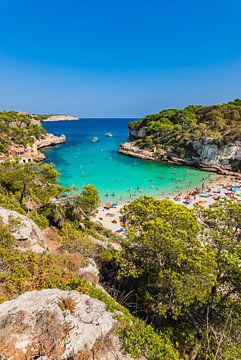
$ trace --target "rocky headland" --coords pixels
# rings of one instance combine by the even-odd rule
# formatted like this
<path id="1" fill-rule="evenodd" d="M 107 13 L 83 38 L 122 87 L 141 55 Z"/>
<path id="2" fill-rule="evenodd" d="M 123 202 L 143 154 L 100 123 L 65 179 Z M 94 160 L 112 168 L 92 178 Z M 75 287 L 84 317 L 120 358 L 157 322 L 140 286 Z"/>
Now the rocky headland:
<path id="1" fill-rule="evenodd" d="M 185 158 L 181 158 L 170 152 L 164 150 L 162 151 L 157 151 L 156 149 L 150 150 L 141 149 L 137 144 L 135 140 L 131 142 L 126 142 L 121 144 L 119 148 L 118 152 L 125 155 L 134 157 L 146 160 L 158 161 L 163 162 L 161 161 L 177 164 L 194 167 L 207 171 L 214 172 L 226 175 L 234 175 L 238 174 L 234 171 L 233 172 L 230 162 L 237 160 L 237 161 L 241 161 L 241 141 L 234 144 L 230 144 L 221 149 L 214 145 L 209 142 L 202 141 L 198 142 L 194 142 L 192 145 L 196 152 L 198 152 L 199 156 L 194 156 Z"/>
<path id="2" fill-rule="evenodd" d="M 65 114 L 58 114 L 54 115 L 51 115 L 44 119 L 42 120 L 47 122 L 56 121 L 68 121 L 79 120 L 79 117 L 74 116 Z"/>
<path id="3" fill-rule="evenodd" d="M 48 146 L 58 145 L 66 141 L 65 135 L 57 136 L 47 133 L 43 127 L 41 122 L 43 116 L 30 114 L 19 112 L 0 112 L 0 127 L 2 136 L 0 140 L 0 163 L 8 159 L 11 160 L 17 160 L 22 163 L 35 162 L 41 161 L 45 159 L 45 155 L 39 150 Z"/>
<path id="4" fill-rule="evenodd" d="M 47 135 L 44 139 L 38 140 L 36 140 L 36 141 L 30 149 L 30 154 L 32 154 L 31 158 L 32 156 L 33 161 L 41 161 L 45 159 L 45 155 L 40 151 L 39 150 L 46 147 L 57 145 L 64 143 L 66 140 L 66 136 L 62 134 L 61 136 L 56 136 L 52 134 L 47 134 Z"/>
<path id="5" fill-rule="evenodd" d="M 240 126 L 241 114 L 241 100 L 238 100 L 225 104 L 209 106 L 200 106 L 190 105 L 183 109 L 169 109 L 163 110 L 156 114 L 148 115 L 143 119 L 129 123 L 129 133 L 131 141 L 120 145 L 119 152 L 126 155 L 133 156 L 145 159 L 159 161 L 164 161 L 196 167 L 206 170 L 231 175 L 241 171 L 241 130 Z"/>

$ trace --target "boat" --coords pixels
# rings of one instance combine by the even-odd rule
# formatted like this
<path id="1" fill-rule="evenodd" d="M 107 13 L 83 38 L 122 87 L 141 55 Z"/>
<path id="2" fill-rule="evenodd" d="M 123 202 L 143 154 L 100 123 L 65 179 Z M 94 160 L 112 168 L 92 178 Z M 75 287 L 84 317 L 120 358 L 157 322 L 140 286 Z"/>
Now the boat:
<path id="1" fill-rule="evenodd" d="M 98 137 L 93 137 L 90 141 L 93 143 L 95 143 L 98 139 Z"/>
<path id="2" fill-rule="evenodd" d="M 107 137 L 113 137 L 112 133 L 110 132 L 109 132 L 104 135 Z"/>

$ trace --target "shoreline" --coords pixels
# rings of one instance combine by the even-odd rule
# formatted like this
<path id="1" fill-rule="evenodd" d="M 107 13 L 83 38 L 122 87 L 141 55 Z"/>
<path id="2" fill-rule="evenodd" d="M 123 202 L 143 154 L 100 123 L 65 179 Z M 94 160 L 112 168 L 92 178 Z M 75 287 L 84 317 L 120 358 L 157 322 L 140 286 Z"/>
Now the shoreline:
<path id="1" fill-rule="evenodd" d="M 198 204 L 205 207 L 208 207 L 218 200 L 226 201 L 232 199 L 241 204 L 241 175 L 232 176 L 226 175 L 221 175 L 215 179 L 212 179 L 202 184 L 200 187 L 181 192 L 176 192 L 169 196 L 157 197 L 154 199 L 161 200 L 167 199 L 172 201 L 176 204 L 185 206 L 191 209 L 194 205 Z M 124 206 L 135 200 L 134 198 L 130 201 L 122 202 L 118 202 L 118 204 L 112 208 L 107 209 L 103 203 L 99 207 L 96 215 L 91 219 L 94 221 L 101 224 L 106 228 L 120 235 L 124 235 L 124 225 L 120 222 L 121 210 Z M 237 189 L 237 191 L 232 191 L 232 188 Z"/>
<path id="2" fill-rule="evenodd" d="M 40 150 L 43 148 L 61 144 L 65 142 L 66 142 L 66 136 L 64 135 L 58 136 L 52 135 L 54 134 L 47 133 L 45 137 L 45 138 L 37 140 L 31 145 L 27 145 L 26 147 L 22 145 L 14 144 L 10 146 L 6 155 L 0 161 L 0 163 L 6 161 L 7 159 L 12 160 L 19 160 L 20 163 L 39 162 L 45 160 L 45 154 Z"/>
<path id="3" fill-rule="evenodd" d="M 186 166 L 197 169 L 201 170 L 215 173 L 223 175 L 236 176 L 241 173 L 232 171 L 228 168 L 224 168 L 217 164 L 205 163 L 197 159 L 196 160 L 190 159 L 182 159 L 163 152 L 163 154 L 156 154 L 155 152 L 141 149 L 132 142 L 127 142 L 120 144 L 118 151 L 119 153 L 124 155 L 136 158 L 158 162 L 163 162 L 182 166 Z"/>

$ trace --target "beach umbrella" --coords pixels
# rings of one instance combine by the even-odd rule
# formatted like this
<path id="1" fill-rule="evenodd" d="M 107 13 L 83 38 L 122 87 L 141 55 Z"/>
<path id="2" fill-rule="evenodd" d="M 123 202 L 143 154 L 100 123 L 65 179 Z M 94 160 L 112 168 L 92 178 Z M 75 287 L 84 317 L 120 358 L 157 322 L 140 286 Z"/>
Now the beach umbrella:
<path id="1" fill-rule="evenodd" d="M 111 208 L 112 206 L 113 205 L 109 203 L 104 206 L 107 208 Z"/>
<path id="2" fill-rule="evenodd" d="M 120 230 L 116 230 L 116 233 L 120 233 L 123 232 L 123 229 L 118 229 Z"/>

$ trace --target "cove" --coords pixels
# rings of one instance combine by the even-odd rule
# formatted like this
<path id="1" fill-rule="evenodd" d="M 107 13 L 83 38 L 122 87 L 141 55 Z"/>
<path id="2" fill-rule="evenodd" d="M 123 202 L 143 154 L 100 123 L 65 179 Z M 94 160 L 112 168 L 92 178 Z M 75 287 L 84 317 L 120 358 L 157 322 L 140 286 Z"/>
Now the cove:
<path id="1" fill-rule="evenodd" d="M 102 200 L 106 202 L 113 201 L 124 202 L 141 195 L 150 195 L 156 197 L 167 196 L 176 192 L 180 192 L 192 189 L 199 186 L 210 178 L 210 174 L 199 170 L 180 166 L 154 162 L 130 157 L 117 153 L 120 144 L 128 139 L 128 130 L 127 123 L 135 119 L 113 119 L 82 119 L 74 121 L 64 121 L 44 122 L 43 125 L 48 132 L 57 135 L 65 134 L 68 137 L 66 143 L 44 149 L 43 151 L 46 156 L 46 162 L 53 162 L 60 173 L 59 183 L 65 186 L 74 186 L 80 189 L 87 184 L 93 184 L 98 190 Z M 114 137 L 105 137 L 106 132 L 111 132 Z M 98 139 L 94 144 L 90 140 L 94 137 L 98 137 Z"/>

